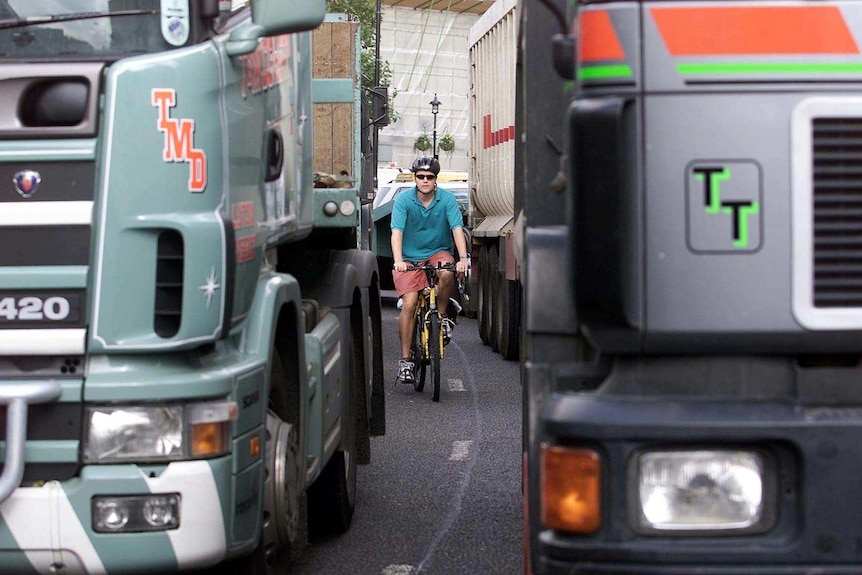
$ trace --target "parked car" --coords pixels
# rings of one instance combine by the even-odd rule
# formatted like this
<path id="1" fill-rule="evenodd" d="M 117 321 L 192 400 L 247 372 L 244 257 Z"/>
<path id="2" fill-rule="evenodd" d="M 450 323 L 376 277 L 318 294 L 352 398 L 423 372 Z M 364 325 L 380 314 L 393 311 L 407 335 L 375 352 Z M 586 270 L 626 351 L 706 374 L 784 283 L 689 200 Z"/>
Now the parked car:
<path id="1" fill-rule="evenodd" d="M 376 211 L 380 207 L 393 201 L 402 191 L 413 188 L 415 184 L 411 182 L 399 182 L 395 181 L 385 185 L 380 188 L 375 196 L 372 204 L 375 211 L 375 221 L 377 220 Z M 469 204 L 469 191 L 466 181 L 453 181 L 443 182 L 441 181 L 439 186 L 454 193 L 461 209 L 462 215 L 466 214 Z M 391 213 L 391 206 L 388 211 Z"/>

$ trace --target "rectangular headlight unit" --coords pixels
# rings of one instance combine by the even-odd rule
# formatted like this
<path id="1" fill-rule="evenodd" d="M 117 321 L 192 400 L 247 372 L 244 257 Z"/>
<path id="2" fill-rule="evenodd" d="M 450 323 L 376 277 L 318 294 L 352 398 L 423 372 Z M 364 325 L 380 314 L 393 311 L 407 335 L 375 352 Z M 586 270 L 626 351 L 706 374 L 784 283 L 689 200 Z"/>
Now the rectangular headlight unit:
<path id="1" fill-rule="evenodd" d="M 642 531 L 696 535 L 708 532 L 758 532 L 767 529 L 774 514 L 766 504 L 770 498 L 771 482 L 764 458 L 759 452 L 742 450 L 680 450 L 676 451 L 652 451 L 641 453 L 636 460 L 636 510 L 638 517 L 638 528 Z"/>
<path id="2" fill-rule="evenodd" d="M 183 405 L 141 406 L 107 406 L 86 408 L 87 429 L 83 449 L 84 460 L 88 463 L 103 463 L 169 461 L 217 456 L 229 452 L 229 423 L 237 418 L 238 410 L 235 402 L 223 401 Z"/>

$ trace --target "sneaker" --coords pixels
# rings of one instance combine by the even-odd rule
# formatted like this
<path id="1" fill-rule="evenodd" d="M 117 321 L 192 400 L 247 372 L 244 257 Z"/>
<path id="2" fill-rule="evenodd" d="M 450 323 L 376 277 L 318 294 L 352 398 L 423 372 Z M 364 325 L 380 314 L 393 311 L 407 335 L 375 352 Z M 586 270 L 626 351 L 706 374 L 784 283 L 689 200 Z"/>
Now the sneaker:
<path id="1" fill-rule="evenodd" d="M 415 366 L 413 361 L 409 359 L 400 359 L 398 365 L 398 374 L 396 380 L 398 383 L 409 384 L 414 384 L 414 374 Z"/>
<path id="2" fill-rule="evenodd" d="M 447 345 L 451 339 L 454 330 L 455 322 L 448 317 L 442 317 L 442 323 L 443 337 L 444 345 Z"/>

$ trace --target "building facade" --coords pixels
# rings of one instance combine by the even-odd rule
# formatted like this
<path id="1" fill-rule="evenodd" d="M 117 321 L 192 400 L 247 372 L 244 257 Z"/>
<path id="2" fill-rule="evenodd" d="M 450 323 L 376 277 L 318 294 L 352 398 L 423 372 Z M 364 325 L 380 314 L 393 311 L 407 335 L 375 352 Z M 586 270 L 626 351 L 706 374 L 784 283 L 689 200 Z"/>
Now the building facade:
<path id="1" fill-rule="evenodd" d="M 477 14 L 447 10 L 404 8 L 385 5 L 382 10 L 380 56 L 381 60 L 389 62 L 392 73 L 390 91 L 391 105 L 398 114 L 398 120 L 379 132 L 379 166 L 408 169 L 414 159 L 420 155 L 433 153 L 431 149 L 424 152 L 416 148 L 417 139 L 424 133 L 433 144 L 435 123 L 431 103 L 435 96 L 440 103 L 436 117 L 436 129 L 438 156 L 444 170 L 468 171 L 469 165 L 468 153 L 470 128 L 469 109 L 469 71 L 468 40 L 469 30 L 478 18 Z M 447 134 L 455 144 L 451 153 L 440 148 L 440 142 Z"/>

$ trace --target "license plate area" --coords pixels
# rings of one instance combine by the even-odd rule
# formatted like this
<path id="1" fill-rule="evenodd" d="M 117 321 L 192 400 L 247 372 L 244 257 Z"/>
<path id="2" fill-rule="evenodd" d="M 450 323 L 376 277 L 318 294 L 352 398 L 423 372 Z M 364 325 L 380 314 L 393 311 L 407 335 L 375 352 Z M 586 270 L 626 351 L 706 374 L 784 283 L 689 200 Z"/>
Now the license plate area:
<path id="1" fill-rule="evenodd" d="M 36 328 L 41 329 L 61 327 L 84 327 L 84 290 L 24 290 L 18 291 L 0 290 L 0 329 Z"/>

